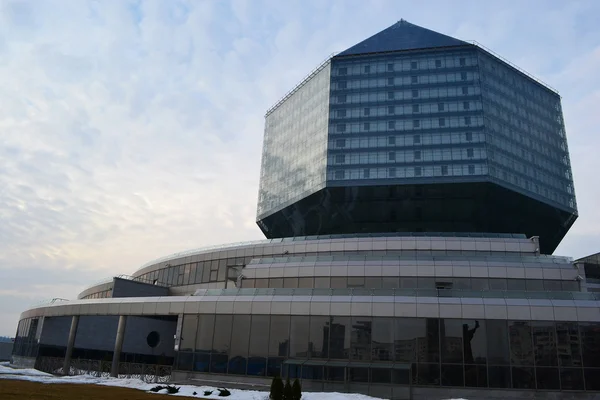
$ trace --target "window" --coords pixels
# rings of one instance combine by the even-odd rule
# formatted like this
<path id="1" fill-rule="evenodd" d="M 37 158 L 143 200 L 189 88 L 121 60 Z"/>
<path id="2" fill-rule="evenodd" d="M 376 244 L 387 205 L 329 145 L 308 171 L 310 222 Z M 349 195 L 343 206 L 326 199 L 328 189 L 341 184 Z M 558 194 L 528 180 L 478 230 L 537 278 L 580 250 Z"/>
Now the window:
<path id="1" fill-rule="evenodd" d="M 348 112 L 344 109 L 345 110 L 337 110 L 336 114 L 338 118 L 342 117 L 346 117 L 347 113 Z"/>
<path id="2" fill-rule="evenodd" d="M 387 66 L 387 71 L 389 72 L 394 71 L 394 64 L 392 63 L 388 63 Z"/>
<path id="3" fill-rule="evenodd" d="M 345 81 L 341 81 L 339 82 L 338 83 L 338 89 L 346 89 L 347 87 L 347 82 Z"/>
<path id="4" fill-rule="evenodd" d="M 412 96 L 413 98 L 417 98 L 419 95 L 419 91 L 415 89 L 416 90 L 412 90 Z"/>
<path id="5" fill-rule="evenodd" d="M 419 150 L 415 151 L 414 152 L 414 159 L 417 160 L 421 160 L 421 151 Z"/>
<path id="6" fill-rule="evenodd" d="M 346 139 L 337 139 L 336 142 L 336 147 L 345 147 L 346 145 Z"/>
<path id="7" fill-rule="evenodd" d="M 370 124 L 369 122 L 365 122 L 364 125 L 364 129 L 365 131 L 369 131 L 370 129 Z"/>
<path id="8" fill-rule="evenodd" d="M 418 65 L 416 61 L 412 61 L 411 64 L 411 69 L 413 69 L 413 70 L 418 68 Z"/>
<path id="9" fill-rule="evenodd" d="M 395 107 L 393 106 L 388 106 L 388 114 L 395 114 Z"/>
<path id="10" fill-rule="evenodd" d="M 445 120 L 445 118 L 439 118 L 439 126 L 442 127 L 446 125 Z"/>
<path id="11" fill-rule="evenodd" d="M 442 63 L 441 60 L 435 60 L 435 66 L 436 68 L 440 68 L 442 67 Z"/>
<path id="12" fill-rule="evenodd" d="M 466 59 L 464 58 L 460 58 L 459 61 L 460 66 L 466 66 Z"/>
<path id="13" fill-rule="evenodd" d="M 472 133 L 473 132 L 466 132 L 465 134 L 467 142 L 468 141 L 472 141 L 473 138 Z"/>
<path id="14" fill-rule="evenodd" d="M 335 179 L 344 179 L 344 170 L 338 170 L 336 171 L 335 172 Z"/>
<path id="15" fill-rule="evenodd" d="M 396 159 L 396 153 L 394 152 L 389 152 L 388 155 L 388 160 L 391 161 L 395 161 Z"/>
<path id="16" fill-rule="evenodd" d="M 345 67 L 340 67 L 338 70 L 338 75 L 347 75 L 347 68 Z"/>
<path id="17" fill-rule="evenodd" d="M 363 174 L 364 178 L 368 179 L 369 177 L 370 179 L 370 169 L 366 168 L 365 170 L 364 168 Z"/>
<path id="18" fill-rule="evenodd" d="M 469 116 L 468 116 L 464 117 L 465 126 L 466 125 L 471 125 L 471 117 Z"/>
<path id="19" fill-rule="evenodd" d="M 438 103 L 438 111 L 444 111 L 445 107 L 444 108 L 444 103 Z"/>
<path id="20" fill-rule="evenodd" d="M 462 87 L 462 93 L 463 95 L 467 95 L 468 93 L 468 87 Z"/>
<path id="21" fill-rule="evenodd" d="M 335 157 L 335 163 L 340 164 L 345 162 L 345 154 L 336 154 Z"/>
<path id="22" fill-rule="evenodd" d="M 417 84 L 418 82 L 418 77 L 416 76 L 411 76 L 411 83 L 413 84 Z"/>
<path id="23" fill-rule="evenodd" d="M 474 165 L 468 165 L 468 173 L 472 175 L 473 174 L 475 174 L 475 169 Z"/>
<path id="24" fill-rule="evenodd" d="M 463 109 L 465 110 L 469 110 L 470 108 L 470 103 L 468 102 L 463 102 Z"/>
<path id="25" fill-rule="evenodd" d="M 422 168 L 417 166 L 417 167 L 414 168 L 414 172 L 415 176 L 422 176 Z"/>
<path id="26" fill-rule="evenodd" d="M 394 78 L 390 77 L 387 80 L 387 85 L 392 86 L 390 85 L 394 85 Z"/>
<path id="27" fill-rule="evenodd" d="M 419 144 L 421 143 L 421 139 L 420 135 L 414 135 L 413 138 L 413 143 L 415 144 Z"/>
<path id="28" fill-rule="evenodd" d="M 388 100 L 393 100 L 394 98 L 394 92 L 388 92 L 387 96 Z"/>
<path id="29" fill-rule="evenodd" d="M 370 114 L 370 108 L 364 108 L 364 116 L 369 116 Z"/>
<path id="30" fill-rule="evenodd" d="M 412 107 L 412 112 L 414 113 L 418 113 L 420 108 L 418 104 L 413 104 Z"/>
<path id="31" fill-rule="evenodd" d="M 461 72 L 461 79 L 462 81 L 466 81 L 467 79 L 467 73 L 465 72 Z"/>
<path id="32" fill-rule="evenodd" d="M 395 145 L 396 143 L 396 138 L 395 136 L 392 136 L 388 137 L 388 144 L 391 145 Z"/>
<path id="33" fill-rule="evenodd" d="M 467 157 L 472 158 L 473 158 L 474 154 L 473 148 L 468 148 L 467 151 Z"/>
<path id="34" fill-rule="evenodd" d="M 368 74 L 369 72 L 370 74 L 370 66 L 368 65 L 364 67 L 364 73 Z"/>
<path id="35" fill-rule="evenodd" d="M 345 132 L 346 130 L 346 124 L 338 124 L 336 127 L 336 131 L 339 132 Z"/>
<path id="36" fill-rule="evenodd" d="M 394 167 L 388 169 L 388 177 L 392 178 L 395 177 L 396 177 L 396 168 Z"/>
<path id="37" fill-rule="evenodd" d="M 392 130 L 395 129 L 395 121 L 388 121 L 388 129 Z"/>
<path id="38" fill-rule="evenodd" d="M 441 168 L 441 172 L 443 176 L 448 175 L 448 166 L 444 165 Z"/>
<path id="39" fill-rule="evenodd" d="M 420 120 L 414 120 L 413 123 L 413 128 L 419 128 L 420 126 Z"/>
<path id="40" fill-rule="evenodd" d="M 346 103 L 347 99 L 347 96 L 345 95 L 338 95 L 337 97 L 338 103 Z"/>

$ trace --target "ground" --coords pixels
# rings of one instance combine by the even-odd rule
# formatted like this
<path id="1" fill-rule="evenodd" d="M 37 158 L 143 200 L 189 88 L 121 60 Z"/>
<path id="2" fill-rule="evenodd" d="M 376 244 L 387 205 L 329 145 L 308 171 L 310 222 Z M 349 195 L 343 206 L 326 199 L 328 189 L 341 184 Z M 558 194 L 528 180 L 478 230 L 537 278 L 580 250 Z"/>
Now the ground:
<path id="1" fill-rule="evenodd" d="M 123 399 L 132 400 L 157 400 L 166 399 L 168 395 L 150 393 L 135 389 L 119 387 L 84 384 L 48 384 L 37 382 L 17 380 L 0 379 L 0 399 L 5 400 L 22 400 L 26 399 L 37 400 L 104 400 L 108 399 L 119 400 Z M 179 399 L 189 398 L 191 397 L 176 397 Z M 196 399 L 202 399 L 199 397 L 193 397 Z"/>

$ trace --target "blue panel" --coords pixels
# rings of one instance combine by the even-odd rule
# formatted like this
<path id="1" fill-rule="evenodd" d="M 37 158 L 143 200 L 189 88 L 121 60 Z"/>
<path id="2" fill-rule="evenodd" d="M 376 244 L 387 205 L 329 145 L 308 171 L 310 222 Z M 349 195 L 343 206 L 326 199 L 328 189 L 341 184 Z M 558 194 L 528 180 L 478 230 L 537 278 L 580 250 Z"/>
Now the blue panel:
<path id="1" fill-rule="evenodd" d="M 442 47 L 468 45 L 468 43 L 410 23 L 404 20 L 400 21 L 388 28 L 363 41 L 338 54 L 338 56 L 352 55 L 381 52 L 385 52 L 405 50 Z"/>

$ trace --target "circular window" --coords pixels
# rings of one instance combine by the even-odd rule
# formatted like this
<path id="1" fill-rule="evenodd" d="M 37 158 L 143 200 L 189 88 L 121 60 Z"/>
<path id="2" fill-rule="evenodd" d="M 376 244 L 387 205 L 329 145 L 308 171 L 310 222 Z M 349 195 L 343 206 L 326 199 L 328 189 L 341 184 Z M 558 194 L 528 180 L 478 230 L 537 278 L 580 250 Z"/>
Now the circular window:
<path id="1" fill-rule="evenodd" d="M 159 344 L 160 340 L 160 336 L 158 332 L 154 331 L 153 331 L 149 333 L 147 337 L 147 343 L 149 347 L 154 348 Z"/>

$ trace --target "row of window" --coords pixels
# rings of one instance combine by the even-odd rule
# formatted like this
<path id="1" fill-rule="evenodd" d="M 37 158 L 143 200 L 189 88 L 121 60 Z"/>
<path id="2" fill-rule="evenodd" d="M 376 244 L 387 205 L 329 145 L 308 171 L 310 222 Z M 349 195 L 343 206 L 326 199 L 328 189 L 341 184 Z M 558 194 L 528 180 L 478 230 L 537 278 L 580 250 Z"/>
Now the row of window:
<path id="1" fill-rule="evenodd" d="M 332 104 L 379 102 L 394 100 L 405 100 L 421 98 L 425 99 L 430 98 L 438 98 L 453 97 L 473 95 L 479 95 L 480 91 L 478 87 L 467 86 L 457 87 L 450 86 L 446 87 L 441 87 L 405 90 L 401 90 L 382 92 L 367 92 L 352 94 L 340 94 L 331 97 Z"/>
<path id="2" fill-rule="evenodd" d="M 419 129 L 454 128 L 462 128 L 474 126 L 481 126 L 483 123 L 483 118 L 479 116 L 466 116 L 460 117 L 439 118 L 425 118 L 409 120 L 397 120 L 374 122 L 352 123 L 338 123 L 335 127 L 335 133 L 358 133 L 378 131 L 399 131 Z"/>
<path id="3" fill-rule="evenodd" d="M 375 61 L 367 62 L 362 59 L 356 63 L 345 61 L 342 63 L 337 63 L 333 70 L 333 76 L 339 76 L 380 73 L 404 71 L 426 70 L 431 69 L 448 68 L 465 67 L 477 65 L 477 58 L 470 56 L 438 56 L 437 57 L 423 58 L 417 60 L 401 59 L 384 60 L 379 62 Z"/>
<path id="4" fill-rule="evenodd" d="M 454 132 L 446 134 L 404 134 L 384 136 L 375 136 L 357 137 L 336 139 L 329 141 L 329 149 L 362 149 L 392 146 L 398 147 L 411 146 L 428 146 L 479 143 L 484 141 L 485 137 L 484 133 L 480 132 L 472 132 Z"/>
<path id="5" fill-rule="evenodd" d="M 274 278 L 251 278 L 242 280 L 242 288 L 330 288 L 334 289 L 351 288 L 380 289 L 448 289 L 482 291 L 490 290 L 495 291 L 579 291 L 579 283 L 575 281 L 557 280 L 498 278 L 473 278 L 463 277 L 459 278 L 443 277 L 370 277 L 296 277 Z"/>
<path id="6" fill-rule="evenodd" d="M 448 149 L 434 149 L 412 150 L 397 151 L 377 152 L 359 152 L 344 154 L 336 154 L 328 158 L 328 165 L 376 164 L 395 163 L 429 162 L 444 161 L 458 161 L 470 159 L 480 160 L 485 158 L 485 150 L 481 148 L 452 148 Z M 388 145 L 395 145 L 395 137 L 389 137 Z"/>
<path id="7" fill-rule="evenodd" d="M 336 118 L 348 118 L 371 117 L 390 115 L 407 115 L 419 113 L 427 114 L 427 113 L 450 112 L 477 110 L 481 109 L 481 103 L 477 101 L 463 101 L 461 102 L 449 102 L 427 103 L 414 104 L 392 105 L 385 107 L 370 107 L 342 109 L 336 109 L 333 115 Z"/>
<path id="8" fill-rule="evenodd" d="M 324 366 L 334 366 L 388 369 L 388 377 L 395 365 L 402 364 L 413 368 L 413 383 L 427 385 L 533 388 L 546 389 L 584 389 L 583 379 L 570 380 L 569 375 L 583 376 L 585 370 L 599 372 L 600 362 L 600 324 L 596 323 L 405 318 L 319 316 L 213 315 L 184 315 L 176 369 L 225 374 L 271 376 L 280 374 L 284 365 L 304 364 L 318 367 L 303 378 L 321 380 Z M 389 378 L 381 379 L 374 378 L 372 373 L 363 374 L 359 381 L 390 383 Z M 478 379 L 466 380 L 464 371 L 479 366 Z M 511 368 L 520 371 L 531 371 L 531 376 L 517 377 L 510 373 Z M 295 374 L 284 368 L 283 373 Z M 343 375 L 332 380 L 344 380 Z M 245 332 L 239 336 L 233 332 Z"/>
<path id="9" fill-rule="evenodd" d="M 487 166 L 483 164 L 470 164 L 466 165 L 449 165 L 427 166 L 402 167 L 345 169 L 340 169 L 332 171 L 328 171 L 327 176 L 328 180 L 343 180 L 366 179 L 406 178 L 425 177 L 454 176 L 483 175 L 487 174 Z"/>
<path id="10" fill-rule="evenodd" d="M 112 297 L 112 289 L 107 289 L 109 290 L 105 290 L 93 293 L 89 295 L 82 297 L 82 299 L 91 299 L 108 298 Z"/>
<path id="11" fill-rule="evenodd" d="M 332 83 L 332 90 L 365 89 L 389 86 L 398 86 L 420 84 L 442 84 L 478 80 L 479 77 L 477 73 L 464 71 L 456 73 L 434 74 L 403 76 L 392 76 L 385 78 L 366 79 L 344 80 L 339 80 Z"/>

